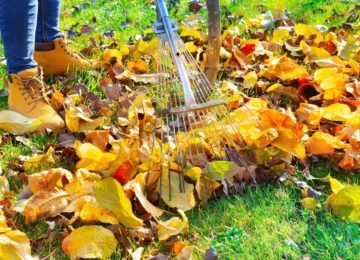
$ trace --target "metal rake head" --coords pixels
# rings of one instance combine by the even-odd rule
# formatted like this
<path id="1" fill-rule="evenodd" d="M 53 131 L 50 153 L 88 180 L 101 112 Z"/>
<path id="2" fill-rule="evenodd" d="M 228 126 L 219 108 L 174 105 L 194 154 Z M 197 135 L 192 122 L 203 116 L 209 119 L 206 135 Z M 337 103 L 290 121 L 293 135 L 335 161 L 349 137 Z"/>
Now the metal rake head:
<path id="1" fill-rule="evenodd" d="M 158 1 L 160 19 L 155 25 L 155 31 L 158 35 L 158 48 L 156 57 L 157 71 L 162 75 L 156 87 L 154 101 L 156 108 L 156 127 L 154 134 L 152 152 L 159 155 L 149 164 L 148 183 L 158 182 L 158 187 L 162 198 L 169 206 L 173 196 L 173 189 L 186 193 L 187 183 L 194 180 L 187 171 L 196 168 L 199 172 L 198 178 L 207 178 L 202 183 L 207 193 L 214 191 L 214 183 L 210 180 L 215 180 L 213 171 L 208 168 L 213 161 L 231 161 L 240 166 L 237 170 L 238 178 L 241 179 L 241 171 L 245 170 L 250 173 L 247 166 L 256 160 L 251 153 L 247 153 L 246 145 L 235 123 L 226 108 L 223 101 L 217 99 L 216 93 L 194 58 L 178 34 L 176 25 L 168 19 L 167 12 L 162 14 L 164 7 L 160 6 L 162 1 Z"/>

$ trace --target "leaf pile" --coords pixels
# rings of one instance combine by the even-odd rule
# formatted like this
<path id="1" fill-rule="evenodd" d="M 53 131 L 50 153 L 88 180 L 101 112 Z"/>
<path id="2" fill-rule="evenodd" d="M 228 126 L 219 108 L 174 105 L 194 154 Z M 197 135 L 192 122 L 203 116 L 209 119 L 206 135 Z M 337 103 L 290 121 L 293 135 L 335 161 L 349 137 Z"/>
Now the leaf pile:
<path id="1" fill-rule="evenodd" d="M 157 38 L 138 40 L 134 46 L 123 45 L 105 35 L 90 39 L 91 45 L 82 51 L 89 54 L 101 52 L 99 64 L 102 70 L 87 71 L 85 77 L 97 81 L 97 89 L 91 89 L 71 71 L 66 79 L 58 76 L 48 92 L 51 103 L 66 122 L 67 130 L 59 136 L 60 142 L 48 146 L 33 157 L 21 156 L 9 165 L 8 174 L 0 178 L 0 237 L 0 254 L 31 260 L 30 242 L 24 233 L 8 228 L 14 223 L 16 214 L 23 214 L 26 223 L 41 221 L 46 218 L 62 228 L 62 249 L 71 259 L 86 258 L 108 258 L 118 247 L 124 256 L 130 254 L 130 237 L 145 245 L 154 240 L 156 233 L 159 240 L 166 240 L 174 236 L 189 233 L 188 220 L 184 212 L 199 204 L 206 204 L 211 197 L 240 193 L 244 187 L 263 182 L 283 180 L 294 171 L 293 163 L 296 159 L 307 168 L 319 156 L 328 157 L 334 166 L 349 170 L 359 169 L 360 115 L 358 107 L 360 95 L 359 71 L 360 53 L 360 24 L 324 30 L 287 20 L 285 9 L 271 10 L 271 20 L 265 14 L 244 23 L 246 32 L 251 32 L 251 39 L 243 39 L 237 24 L 224 29 L 221 39 L 222 82 L 216 93 L 226 101 L 230 116 L 234 123 L 230 125 L 226 119 L 221 121 L 235 143 L 239 142 L 233 129 L 239 131 L 258 163 L 246 169 L 237 162 L 214 161 L 215 153 L 209 147 L 211 137 L 204 134 L 201 129 L 178 132 L 176 138 L 192 136 L 190 145 L 178 147 L 171 141 L 162 144 L 155 136 L 163 131 L 162 122 L 155 120 L 155 110 L 151 97 L 152 90 L 162 75 L 154 70 L 157 63 Z M 343 186 L 329 176 L 333 194 L 325 201 L 326 208 L 338 217 L 359 222 L 359 186 Z M 185 19 L 179 29 L 188 49 L 203 68 L 206 60 L 206 39 L 199 15 L 195 14 Z M 0 127 L 7 131 L 0 140 L 1 145 L 18 140 L 14 136 L 35 130 L 38 122 L 15 116 L 8 111 L 1 111 L 2 122 Z M 10 190 L 8 178 L 15 178 L 27 187 L 18 196 Z M 176 209 L 181 218 L 173 217 L 165 221 L 161 219 L 164 206 Z M 193 247 L 183 245 L 180 250 L 174 250 L 180 259 L 188 259 Z M 316 207 L 316 200 L 307 194 L 301 204 L 313 211 Z M 201 148 L 204 152 L 197 160 L 207 162 L 201 165 L 190 158 L 193 150 Z M 179 166 L 173 156 L 179 152 L 185 155 L 183 164 Z M 203 6 L 193 0 L 190 7 L 194 12 L 199 11 Z M 170 155 L 165 162 L 160 158 L 165 151 Z M 83 34 L 92 28 L 82 27 Z M 185 179 L 178 177 L 183 170 Z M 153 35 L 149 29 L 146 34 Z"/>

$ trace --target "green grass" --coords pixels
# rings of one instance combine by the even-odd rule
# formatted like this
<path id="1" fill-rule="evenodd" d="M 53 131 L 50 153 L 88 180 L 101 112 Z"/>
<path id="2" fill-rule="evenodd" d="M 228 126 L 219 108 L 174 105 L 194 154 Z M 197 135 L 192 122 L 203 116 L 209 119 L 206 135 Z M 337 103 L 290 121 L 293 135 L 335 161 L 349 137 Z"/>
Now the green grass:
<path id="1" fill-rule="evenodd" d="M 249 189 L 243 197 L 226 198 L 216 202 L 212 202 L 201 210 L 194 210 L 189 213 L 191 236 L 199 238 L 194 244 L 198 247 L 204 249 L 212 247 L 218 251 L 221 259 L 285 259 L 302 259 L 303 255 L 308 254 L 313 259 L 358 259 L 360 255 L 360 229 L 358 224 L 338 221 L 334 217 L 320 209 L 313 214 L 303 209 L 297 202 L 300 198 L 300 191 L 293 187 L 276 188 L 271 185 L 253 190 Z M 201 259 L 200 253 L 197 259 Z"/>
<path id="2" fill-rule="evenodd" d="M 220 259 L 301 259 L 307 254 L 313 259 L 360 259 L 360 229 L 358 224 L 338 220 L 320 207 L 312 214 L 300 206 L 301 193 L 299 188 L 287 182 L 279 186 L 271 185 L 246 190 L 245 195 L 223 199 L 209 203 L 204 207 L 187 212 L 190 225 L 190 233 L 179 238 L 190 245 L 196 246 L 194 259 L 202 259 L 202 252 L 211 247 L 215 248 L 220 255 Z M 119 44 L 132 44 L 136 35 L 142 33 L 155 19 L 155 11 L 147 6 L 147 0 L 137 0 L 111 1 L 99 0 L 87 5 L 81 10 L 75 11 L 71 6 L 92 2 L 87 0 L 63 0 L 62 5 L 63 14 L 70 10 L 71 16 L 61 16 L 61 29 L 68 30 L 75 24 L 80 24 L 72 29 L 78 32 L 84 23 L 96 29 L 90 33 L 72 38 L 78 44 L 77 51 L 89 45 L 89 37 L 94 37 L 98 45 L 109 44 L 112 40 L 99 41 L 99 36 L 109 30 L 115 30 L 114 37 Z M 334 1 L 289 0 L 287 1 L 257 1 L 256 4 L 265 5 L 271 10 L 281 4 L 292 13 L 292 17 L 296 20 L 307 21 L 311 25 L 323 24 L 329 27 L 343 22 L 341 18 L 328 19 L 334 12 L 341 13 L 352 9 L 356 2 Z M 7 165 L 21 155 L 32 155 L 31 148 L 14 140 L 0 146 L 0 165 L 6 174 L 9 170 Z M 359 174 L 346 172 L 335 172 L 325 160 L 310 169 L 313 176 L 322 177 L 329 173 L 343 182 L 355 185 L 360 183 Z M 236 16 L 243 15 L 245 19 L 254 18 L 259 14 L 254 1 L 248 0 L 241 1 L 221 0 L 221 4 Z M 63 228 L 58 226 L 59 232 L 54 240 L 50 244 L 33 247 L 33 253 L 43 257 L 48 256 L 55 248 L 60 249 L 53 255 L 54 259 L 68 259 L 61 250 L 59 239 Z M 22 230 L 33 240 L 46 232 L 48 225 L 41 221 L 25 226 L 23 217 L 18 216 L 16 222 L 17 227 Z M 31 144 L 42 150 L 49 143 L 53 144 L 58 142 L 57 136 L 30 135 Z M 76 74 L 76 82 L 83 82 L 93 91 L 99 94 L 97 78 L 86 72 Z M 172 9 L 171 13 L 174 19 L 181 21 L 189 14 L 187 4 L 188 0 L 181 0 L 179 10 Z M 155 241 L 146 247 L 145 256 L 150 253 L 155 254 L 166 247 L 163 243 Z M 0 110 L 7 109 L 6 97 L 0 95 Z M 74 165 L 68 162 L 59 162 L 58 164 L 72 170 Z M 119 25 L 128 18 L 131 26 L 122 29 Z M 328 185 L 319 202 L 323 202 L 328 194 Z M 117 251 L 111 259 L 121 259 L 121 252 Z M 6 71 L 4 66 L 0 66 L 0 75 L 5 75 Z M 137 241 L 132 241 L 134 249 L 142 245 Z M 234 24 L 244 30 L 244 25 L 239 21 Z M 316 187 L 324 183 L 309 183 Z M 206 10 L 200 13 L 206 16 Z M 0 90 L 4 87 L 0 82 Z"/>

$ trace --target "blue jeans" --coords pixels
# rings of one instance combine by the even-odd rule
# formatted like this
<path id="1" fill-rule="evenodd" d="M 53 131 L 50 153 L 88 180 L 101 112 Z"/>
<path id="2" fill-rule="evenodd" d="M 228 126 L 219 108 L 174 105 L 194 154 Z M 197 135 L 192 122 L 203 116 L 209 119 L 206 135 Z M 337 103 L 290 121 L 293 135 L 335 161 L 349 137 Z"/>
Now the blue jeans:
<path id="1" fill-rule="evenodd" d="M 27 69 L 36 67 L 37 63 L 33 60 L 33 55 L 35 47 L 35 43 L 51 42 L 62 36 L 59 27 L 60 5 L 60 0 L 0 0 L 0 28 L 4 50 L 5 57 L 7 61 L 7 69 L 10 74 L 18 72 Z"/>

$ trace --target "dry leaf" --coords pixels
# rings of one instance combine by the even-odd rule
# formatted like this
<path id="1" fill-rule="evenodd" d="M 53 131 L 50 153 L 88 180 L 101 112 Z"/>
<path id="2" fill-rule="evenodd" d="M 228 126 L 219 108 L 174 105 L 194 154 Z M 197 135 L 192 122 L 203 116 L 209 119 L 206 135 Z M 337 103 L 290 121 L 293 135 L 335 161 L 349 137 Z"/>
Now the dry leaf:
<path id="1" fill-rule="evenodd" d="M 91 224 L 97 222 L 107 223 L 112 224 L 118 224 L 118 222 L 114 214 L 110 211 L 106 209 L 102 206 L 95 200 L 87 202 L 83 205 L 83 206 L 80 212 L 80 218 L 83 222 L 87 224 Z"/>
<path id="2" fill-rule="evenodd" d="M 37 119 L 33 119 L 25 117 L 13 111 L 5 110 L 1 111 L 0 112 L 0 129 L 6 130 L 5 131 L 15 135 L 21 135 L 27 132 L 34 132 L 42 123 L 41 121 Z"/>
<path id="3" fill-rule="evenodd" d="M 31 256 L 31 251 L 30 242 L 25 233 L 17 230 L 0 230 L 0 255 L 1 259 L 8 260 L 35 260 L 39 258 L 35 257 L 37 258 Z"/>
<path id="4" fill-rule="evenodd" d="M 343 149 L 349 147 L 349 145 L 344 143 L 332 135 L 321 132 L 315 132 L 304 144 L 307 152 L 311 154 L 332 154 L 334 153 L 334 149 Z"/>
<path id="5" fill-rule="evenodd" d="M 54 189 L 50 190 L 41 191 L 36 194 L 32 198 L 26 205 L 24 211 L 25 219 L 25 223 L 34 222 L 45 216 L 49 216 L 53 217 L 57 215 L 63 211 L 68 205 L 70 201 L 69 194 L 63 190 L 55 187 Z"/>
<path id="6" fill-rule="evenodd" d="M 312 198 L 309 197 L 305 198 L 300 201 L 303 207 L 311 211 L 315 210 L 317 205 L 317 203 L 315 199 L 313 198 Z"/>
<path id="7" fill-rule="evenodd" d="M 45 168 L 49 168 L 51 166 L 55 164 L 55 159 L 54 148 L 51 146 L 47 151 L 45 155 L 42 155 L 31 158 L 24 161 L 24 167 L 27 172 L 32 173 L 37 172 Z"/>
<path id="8" fill-rule="evenodd" d="M 67 179 L 70 183 L 73 179 L 72 174 L 68 171 L 62 168 L 58 168 L 56 169 L 51 169 L 48 171 L 44 171 L 39 173 L 33 174 L 28 177 L 29 186 L 31 190 L 34 194 L 42 190 L 50 190 L 56 186 L 61 187 L 63 186 L 62 181 L 63 177 Z"/>
<path id="9" fill-rule="evenodd" d="M 142 220 L 138 218 L 133 214 L 131 202 L 126 196 L 124 192 L 123 188 L 115 179 L 111 178 L 107 178 L 97 182 L 95 188 L 94 192 L 94 196 L 101 206 L 113 212 L 120 223 L 129 228 L 135 228 L 142 225 Z"/>
<path id="10" fill-rule="evenodd" d="M 84 168 L 88 170 L 96 171 L 100 171 L 105 170 L 109 168 L 111 163 L 115 160 L 116 157 L 117 156 L 111 153 L 104 153 L 97 147 L 92 144 L 88 143 L 83 143 L 82 145 L 80 141 L 75 141 L 74 147 L 76 151 L 77 156 L 81 159 L 76 165 L 76 169 Z"/>
<path id="11" fill-rule="evenodd" d="M 179 173 L 173 171 L 169 171 L 166 167 L 163 167 L 162 173 L 158 182 L 158 187 L 161 192 L 161 197 L 164 201 L 169 207 L 173 207 L 185 211 L 192 209 L 196 204 L 195 199 L 193 194 L 194 186 L 186 182 L 183 182 L 184 190 L 180 190 L 180 184 L 181 178 L 179 178 Z"/>
<path id="12" fill-rule="evenodd" d="M 181 215 L 183 220 L 181 220 L 177 217 L 174 217 L 164 222 L 158 221 L 158 226 L 157 224 L 158 230 L 158 236 L 159 240 L 166 240 L 172 236 L 182 233 L 183 234 L 187 234 L 189 230 L 188 224 L 188 220 L 185 214 L 182 210 L 178 210 L 179 214 Z"/>
<path id="13" fill-rule="evenodd" d="M 347 186 L 342 189 L 336 193 L 331 194 L 324 203 L 329 211 L 334 215 L 340 218 L 340 219 L 354 221 L 360 223 L 360 186 Z"/>
<path id="14" fill-rule="evenodd" d="M 62 244 L 62 248 L 67 255 L 72 259 L 87 258 L 99 258 L 104 259 L 110 257 L 115 250 L 118 243 L 113 233 L 109 230 L 101 226 L 84 226 L 76 229 L 68 236 L 63 240 Z"/>

